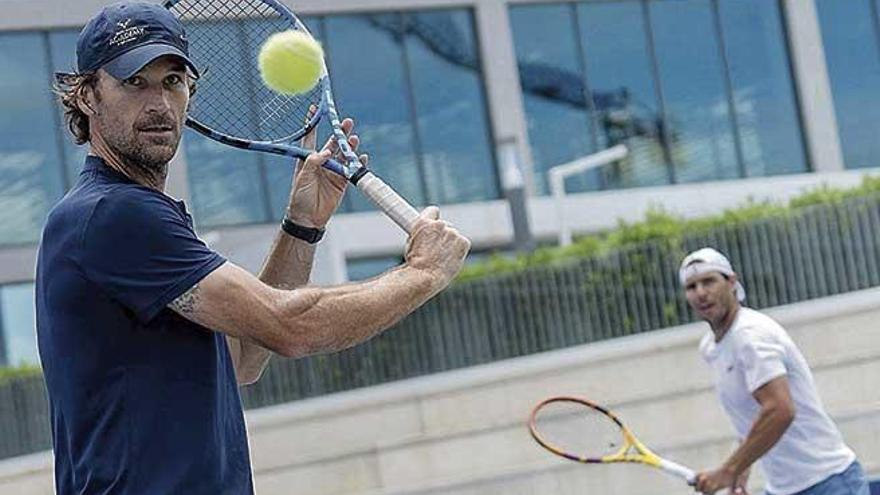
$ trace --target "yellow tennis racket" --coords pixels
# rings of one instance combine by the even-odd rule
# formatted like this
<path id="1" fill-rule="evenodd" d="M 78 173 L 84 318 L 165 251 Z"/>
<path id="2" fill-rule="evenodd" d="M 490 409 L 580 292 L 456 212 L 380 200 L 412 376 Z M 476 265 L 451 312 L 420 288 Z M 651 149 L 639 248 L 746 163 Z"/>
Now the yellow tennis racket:
<path id="1" fill-rule="evenodd" d="M 583 463 L 638 463 L 657 468 L 683 479 L 690 485 L 694 485 L 696 476 L 694 471 L 677 463 L 662 458 L 649 449 L 610 411 L 585 399 L 571 396 L 559 396 L 546 399 L 535 406 L 530 416 L 529 423 L 530 432 L 535 441 L 550 452 L 564 458 Z"/>

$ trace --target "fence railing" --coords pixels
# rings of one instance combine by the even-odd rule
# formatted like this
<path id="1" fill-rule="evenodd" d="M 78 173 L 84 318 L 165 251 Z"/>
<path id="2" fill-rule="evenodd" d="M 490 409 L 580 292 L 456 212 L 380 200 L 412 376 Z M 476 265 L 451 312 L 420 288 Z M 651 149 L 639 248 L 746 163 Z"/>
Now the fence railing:
<path id="1" fill-rule="evenodd" d="M 728 255 L 742 278 L 748 295 L 746 305 L 758 308 L 785 304 L 880 285 L 880 196 L 869 196 L 840 203 L 800 209 L 787 216 L 690 233 L 680 240 L 649 242 L 611 253 L 458 284 L 444 292 L 383 335 L 345 352 L 296 360 L 273 359 L 260 382 L 241 390 L 246 408 L 253 408 L 329 393 L 682 324 L 692 319 L 677 278 L 678 263 L 689 250 L 712 245 Z M 44 389 L 38 377 L 19 380 L 0 385 L 0 458 L 48 448 L 49 436 Z"/>

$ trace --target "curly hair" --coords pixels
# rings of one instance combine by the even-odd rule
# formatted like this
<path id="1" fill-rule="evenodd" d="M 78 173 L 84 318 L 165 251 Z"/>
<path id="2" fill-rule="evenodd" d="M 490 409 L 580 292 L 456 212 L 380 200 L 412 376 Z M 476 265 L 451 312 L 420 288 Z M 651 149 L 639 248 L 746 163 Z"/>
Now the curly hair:
<path id="1" fill-rule="evenodd" d="M 76 144 L 80 145 L 90 141 L 89 117 L 80 109 L 79 104 L 85 100 L 84 92 L 86 88 L 96 89 L 96 84 L 98 80 L 97 72 L 88 72 L 81 74 L 74 74 L 56 73 L 56 81 L 53 89 L 58 96 L 63 109 L 65 122 Z"/>

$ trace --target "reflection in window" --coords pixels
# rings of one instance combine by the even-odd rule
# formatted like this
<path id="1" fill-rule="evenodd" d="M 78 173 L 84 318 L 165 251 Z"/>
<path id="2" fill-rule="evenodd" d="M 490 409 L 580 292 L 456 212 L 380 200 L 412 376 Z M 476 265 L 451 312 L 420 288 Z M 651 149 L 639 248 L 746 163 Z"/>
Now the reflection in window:
<path id="1" fill-rule="evenodd" d="M 846 168 L 880 167 L 880 140 L 876 139 L 880 131 L 880 102 L 877 98 L 877 89 L 880 85 L 880 56 L 876 29 L 878 5 L 871 0 L 816 0 L 817 7 L 839 130 Z"/>
<path id="2" fill-rule="evenodd" d="M 750 0 L 720 9 L 721 2 L 706 0 L 612 0 L 607 1 L 512 6 L 510 12 L 524 102 L 535 163 L 535 181 L 540 193 L 546 193 L 546 169 L 599 149 L 625 142 L 632 153 L 624 161 L 584 175 L 587 188 L 614 188 L 805 171 L 806 167 L 778 3 Z"/>
<path id="3" fill-rule="evenodd" d="M 344 111 L 356 118 L 366 151 L 370 153 L 372 166 L 415 204 L 448 203 L 490 199 L 498 196 L 477 46 L 471 13 L 463 10 L 439 10 L 423 13 L 381 14 L 327 18 L 325 26 L 327 32 L 331 71 L 356 73 L 368 79 L 334 80 L 336 94 Z M 366 43 L 374 49 L 368 60 L 355 51 L 345 49 L 355 43 Z M 371 209 L 365 200 L 357 195 L 349 195 L 349 210 Z M 466 175 L 470 180 L 459 180 Z"/>
<path id="4" fill-rule="evenodd" d="M 600 147 L 604 148 L 623 143 L 627 145 L 630 153 L 626 159 L 604 170 L 607 187 L 626 187 L 663 184 L 668 183 L 670 178 L 660 137 L 663 123 L 657 100 L 657 89 L 653 81 L 649 45 L 642 20 L 642 4 L 636 1 L 610 3 L 583 3 L 578 6 L 578 16 L 581 27 L 581 39 L 586 57 L 586 66 L 592 91 L 593 103 L 597 118 Z"/>
<path id="5" fill-rule="evenodd" d="M 652 27 L 654 31 L 660 81 L 667 107 L 667 120 L 675 169 L 674 175 L 677 181 L 685 182 L 738 177 L 739 173 L 728 102 L 723 79 L 723 70 L 719 56 L 718 38 L 714 29 L 710 2 L 703 0 L 682 0 L 670 2 L 654 2 L 650 3 Z"/>
<path id="6" fill-rule="evenodd" d="M 497 184 L 488 130 L 489 126 L 484 106 L 485 98 L 480 77 L 478 51 L 471 17 L 466 11 L 406 14 L 403 19 L 407 35 L 405 47 L 411 78 L 418 136 L 422 144 L 422 175 L 426 185 L 428 202 L 433 204 L 454 203 L 490 199 L 498 196 Z"/>
<path id="7" fill-rule="evenodd" d="M 367 16 L 338 16 L 327 18 L 325 24 L 330 73 L 339 75 L 346 74 L 351 76 L 333 77 L 335 96 L 343 114 L 356 119 L 357 131 L 364 144 L 364 150 L 370 154 L 370 166 L 415 205 L 426 203 L 426 194 L 421 179 L 415 132 L 412 122 L 413 110 L 410 105 L 406 69 L 402 62 L 402 47 L 396 34 L 399 30 L 400 16 L 396 14 Z M 361 195 L 354 191 L 347 196 L 347 209 L 356 211 L 371 210 L 373 206 Z M 352 49 L 353 46 L 369 47 L 370 56 L 365 57 L 362 50 Z"/>
<path id="8" fill-rule="evenodd" d="M 35 33 L 9 33 L 0 35 L 0 122 L 0 226 L 0 244 L 35 242 L 48 211 L 63 191 L 60 153 L 57 139 L 57 116 L 52 105 L 45 36 Z"/>
<path id="9" fill-rule="evenodd" d="M 0 366 L 39 365 L 35 332 L 34 309 L 34 286 L 31 282 L 27 284 L 8 285 L 0 288 Z"/>
<path id="10" fill-rule="evenodd" d="M 509 11 L 518 62 L 529 136 L 534 163 L 534 181 L 537 191 L 544 193 L 548 192 L 547 172 L 552 166 L 567 162 L 596 151 L 580 67 L 577 40 L 573 18 L 573 10 L 570 5 L 515 6 Z M 573 192 L 599 187 L 596 173 L 587 173 L 585 178 L 573 177 L 566 182 L 566 189 Z"/>
<path id="11" fill-rule="evenodd" d="M 807 171 L 807 164 L 788 59 L 784 43 L 783 22 L 778 8 L 763 0 L 740 0 L 734 4 L 727 2 L 719 2 L 720 18 L 729 61 L 736 116 L 747 176 L 760 176 L 803 172 Z"/>

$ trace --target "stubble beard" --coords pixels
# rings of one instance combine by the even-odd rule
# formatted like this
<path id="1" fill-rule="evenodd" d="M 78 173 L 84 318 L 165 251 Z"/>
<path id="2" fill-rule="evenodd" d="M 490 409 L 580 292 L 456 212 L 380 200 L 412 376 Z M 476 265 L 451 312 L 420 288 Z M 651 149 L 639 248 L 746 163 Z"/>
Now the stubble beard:
<path id="1" fill-rule="evenodd" d="M 151 184 L 162 184 L 167 174 L 168 164 L 175 154 L 180 142 L 180 124 L 175 124 L 171 136 L 151 136 L 143 134 L 138 130 L 139 125 L 127 126 L 121 123 L 99 119 L 99 125 L 102 136 L 106 144 L 114 154 L 120 158 L 126 167 L 128 173 Z M 163 120 L 170 123 L 171 118 Z"/>

